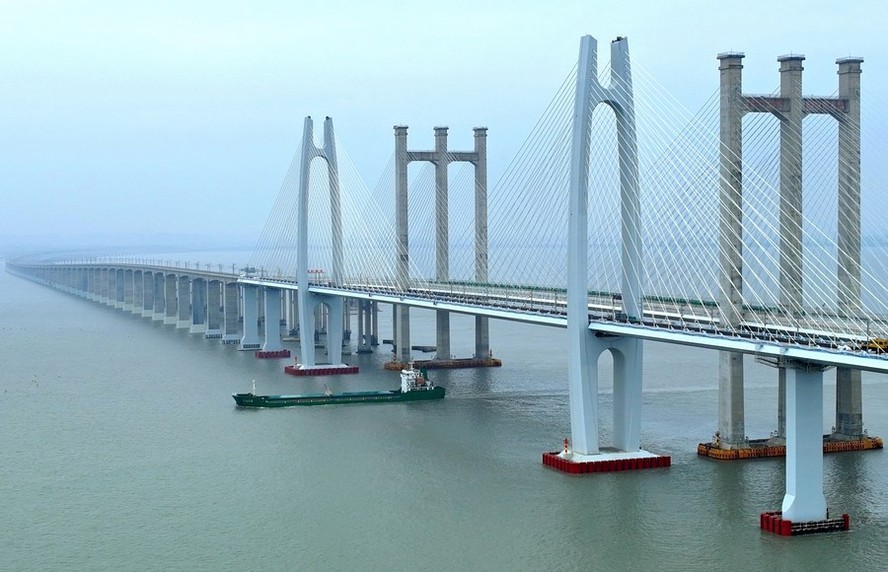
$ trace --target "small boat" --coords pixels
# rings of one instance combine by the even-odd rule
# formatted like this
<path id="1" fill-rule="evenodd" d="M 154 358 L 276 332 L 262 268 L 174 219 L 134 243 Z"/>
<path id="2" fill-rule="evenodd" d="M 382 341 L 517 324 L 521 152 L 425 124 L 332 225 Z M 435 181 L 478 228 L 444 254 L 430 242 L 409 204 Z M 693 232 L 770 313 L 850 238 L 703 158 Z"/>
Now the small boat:
<path id="1" fill-rule="evenodd" d="M 395 402 L 436 399 L 445 397 L 445 388 L 434 385 L 429 379 L 425 369 L 415 370 L 412 363 L 401 371 L 401 387 L 394 390 L 333 393 L 327 387 L 325 393 L 285 395 L 256 395 L 255 380 L 253 380 L 251 393 L 236 393 L 232 395 L 237 405 L 243 407 L 281 407 L 338 404 Z"/>

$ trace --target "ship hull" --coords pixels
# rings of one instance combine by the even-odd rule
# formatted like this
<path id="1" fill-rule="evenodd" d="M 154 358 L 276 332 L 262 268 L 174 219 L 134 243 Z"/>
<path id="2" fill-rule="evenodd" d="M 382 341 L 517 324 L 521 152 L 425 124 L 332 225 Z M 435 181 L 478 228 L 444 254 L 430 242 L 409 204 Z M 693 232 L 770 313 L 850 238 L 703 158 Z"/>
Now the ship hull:
<path id="1" fill-rule="evenodd" d="M 426 400 L 443 398 L 445 394 L 445 387 L 435 387 L 428 390 L 410 391 L 404 394 L 399 390 L 382 391 L 350 392 L 329 395 L 323 394 L 281 395 L 254 395 L 249 393 L 231 394 L 237 405 L 243 407 L 283 407 L 367 403 L 382 403 Z"/>

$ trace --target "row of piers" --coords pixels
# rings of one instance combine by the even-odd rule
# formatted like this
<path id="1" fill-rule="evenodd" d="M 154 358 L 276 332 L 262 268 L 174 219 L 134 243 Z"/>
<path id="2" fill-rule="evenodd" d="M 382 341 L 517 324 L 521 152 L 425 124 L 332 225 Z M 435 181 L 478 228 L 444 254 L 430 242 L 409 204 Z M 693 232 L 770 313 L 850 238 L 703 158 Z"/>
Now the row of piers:
<path id="1" fill-rule="evenodd" d="M 6 265 L 9 272 L 115 308 L 212 338 L 220 338 L 226 343 L 237 343 L 244 349 L 279 350 L 282 346 L 281 328 L 295 340 L 298 329 L 298 306 L 294 290 L 263 287 L 238 283 L 236 276 L 199 270 L 87 264 L 37 264 L 19 265 L 11 263 Z M 378 344 L 378 303 L 367 300 L 346 301 L 340 330 L 345 341 L 351 338 L 350 314 L 358 313 L 358 351 L 367 350 Z M 329 308 L 321 306 L 315 316 L 315 329 L 320 339 L 331 329 Z M 244 327 L 252 322 L 257 328 Z"/>
<path id="2" fill-rule="evenodd" d="M 284 342 L 298 342 L 302 345 L 297 290 L 267 287 L 238 282 L 238 276 L 191 269 L 129 265 L 75 263 L 63 264 L 22 264 L 8 263 L 9 272 L 112 307 L 230 344 L 237 344 L 241 350 L 258 350 L 268 357 L 281 357 Z M 306 340 L 301 353 L 322 347 L 334 359 L 341 361 L 341 354 L 350 352 L 349 342 L 354 341 L 356 353 L 371 353 L 379 344 L 380 310 L 378 301 L 344 298 L 339 312 L 326 303 L 315 304 L 313 311 L 311 340 Z M 353 332 L 352 317 L 357 328 Z M 393 316 L 399 312 L 393 306 Z"/>

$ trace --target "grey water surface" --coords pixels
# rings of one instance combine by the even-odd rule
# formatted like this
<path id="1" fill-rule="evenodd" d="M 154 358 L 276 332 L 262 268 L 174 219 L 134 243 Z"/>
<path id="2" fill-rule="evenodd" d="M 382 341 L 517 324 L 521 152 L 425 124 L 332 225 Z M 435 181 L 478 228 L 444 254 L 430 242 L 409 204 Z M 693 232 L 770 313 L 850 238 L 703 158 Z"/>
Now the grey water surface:
<path id="1" fill-rule="evenodd" d="M 711 440 L 717 418 L 717 355 L 713 352 L 647 343 L 642 431 L 646 449 L 673 456 L 672 468 L 625 473 L 568 476 L 543 467 L 541 452 L 556 449 L 570 430 L 563 330 L 492 321 L 492 347 L 503 368 L 432 372 L 433 379 L 449 391 L 444 401 L 253 410 L 236 409 L 230 393 L 247 390 L 252 378 L 265 393 L 392 388 L 398 374 L 382 370 L 389 346 L 380 346 L 375 354 L 346 357 L 361 367 L 360 375 L 297 380 L 283 373 L 284 360 L 255 360 L 252 353 L 0 273 L 0 570 L 636 570 L 653 569 L 762 570 L 884 569 L 888 564 L 888 452 L 830 454 L 824 461 L 825 494 L 832 513 L 851 513 L 851 532 L 789 539 L 761 532 L 758 513 L 781 507 L 784 463 L 779 459 L 726 463 L 696 457 L 696 443 Z M 776 372 L 747 361 L 747 431 L 750 437 L 766 437 L 776 424 Z M 864 421 L 871 434 L 888 437 L 888 379 L 864 374 Z M 454 353 L 467 356 L 473 347 L 472 318 L 453 316 Z M 434 344 L 432 313 L 413 312 L 413 344 Z M 602 440 L 610 439 L 611 385 L 601 383 Z M 835 388 L 829 374 L 825 391 L 824 430 L 833 425 Z M 390 337 L 390 313 L 381 314 L 382 337 Z M 600 363 L 608 379 L 609 361 Z"/>

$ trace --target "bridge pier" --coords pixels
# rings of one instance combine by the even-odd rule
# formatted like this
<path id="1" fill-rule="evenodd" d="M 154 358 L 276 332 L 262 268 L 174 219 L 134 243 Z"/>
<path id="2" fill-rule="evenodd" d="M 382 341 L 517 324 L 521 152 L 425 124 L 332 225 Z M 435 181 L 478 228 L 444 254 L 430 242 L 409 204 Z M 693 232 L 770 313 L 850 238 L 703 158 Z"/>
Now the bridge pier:
<path id="1" fill-rule="evenodd" d="M 366 300 L 359 300 L 357 306 L 357 326 L 358 330 L 357 349 L 357 353 L 369 353 L 373 352 L 371 343 L 372 319 L 372 301 Z"/>
<path id="2" fill-rule="evenodd" d="M 176 327 L 181 329 L 190 328 L 191 324 L 191 280 L 190 276 L 184 275 L 180 275 L 176 281 L 177 285 L 176 290 L 178 313 Z"/>
<path id="3" fill-rule="evenodd" d="M 222 284 L 220 280 L 209 279 L 207 282 L 207 309 L 205 338 L 222 338 Z"/>
<path id="4" fill-rule="evenodd" d="M 122 269 L 115 270 L 116 278 L 116 297 L 112 307 L 119 309 L 124 308 L 125 298 L 125 279 L 126 271 Z"/>
<path id="5" fill-rule="evenodd" d="M 155 289 L 154 287 L 155 273 L 148 271 L 143 271 L 142 276 L 142 291 L 143 293 L 140 314 L 142 317 L 153 318 L 154 314 L 154 303 Z"/>
<path id="6" fill-rule="evenodd" d="M 223 331 L 222 342 L 226 344 L 232 344 L 237 343 L 241 340 L 239 319 L 241 315 L 239 306 L 240 300 L 239 286 L 237 282 L 225 282 L 223 289 Z"/>
<path id="7" fill-rule="evenodd" d="M 133 270 L 129 269 L 123 269 L 123 300 L 121 308 L 125 311 L 131 312 L 133 310 L 135 285 L 134 284 L 135 274 Z"/>
<path id="8" fill-rule="evenodd" d="M 160 272 L 156 272 L 153 277 L 154 279 L 154 306 L 152 319 L 155 321 L 165 321 L 166 309 L 166 277 L 164 273 Z"/>
<path id="9" fill-rule="evenodd" d="M 170 274 L 165 275 L 164 302 L 165 311 L 164 324 L 170 325 L 174 325 L 178 323 L 178 309 L 177 286 L 177 279 L 176 275 Z"/>
<path id="10" fill-rule="evenodd" d="M 141 270 L 135 270 L 132 274 L 132 301 L 130 311 L 134 314 L 141 316 L 144 302 L 144 280 L 143 276 L 144 272 Z"/>
<path id="11" fill-rule="evenodd" d="M 264 311 L 265 315 L 264 328 L 265 339 L 262 348 L 262 352 L 276 352 L 283 349 L 280 334 L 281 304 L 281 290 L 273 288 L 264 288 Z"/>
<path id="12" fill-rule="evenodd" d="M 205 279 L 196 277 L 191 280 L 191 315 L 189 333 L 205 333 L 207 330 L 207 282 Z"/>
<path id="13" fill-rule="evenodd" d="M 258 333 L 258 287 L 253 285 L 243 284 L 241 288 L 243 303 L 243 335 L 239 349 L 244 350 L 258 350 L 261 346 L 260 339 Z"/>
<path id="14" fill-rule="evenodd" d="M 762 513 L 761 528 L 783 535 L 848 529 L 850 520 L 847 514 L 830 520 L 823 490 L 823 373 L 825 366 L 788 360 L 780 364 L 786 373 L 786 428 L 785 493 L 780 511 Z"/>

